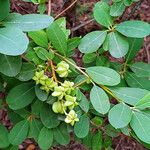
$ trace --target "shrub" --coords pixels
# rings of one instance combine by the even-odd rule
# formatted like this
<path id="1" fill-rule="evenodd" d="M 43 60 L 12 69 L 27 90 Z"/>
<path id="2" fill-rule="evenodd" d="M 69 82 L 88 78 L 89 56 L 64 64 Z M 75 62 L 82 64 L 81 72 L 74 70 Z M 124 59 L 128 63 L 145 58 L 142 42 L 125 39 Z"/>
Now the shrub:
<path id="1" fill-rule="evenodd" d="M 13 128 L 9 131 L 1 123 L 0 128 L 0 148 L 5 149 L 18 149 L 17 146 L 23 142 L 26 138 L 33 138 L 39 145 L 41 149 L 48 149 L 55 145 L 67 145 L 70 141 L 70 132 L 73 132 L 76 140 L 80 141 L 92 150 L 98 150 L 102 148 L 107 148 L 111 149 L 111 138 L 120 135 L 121 133 L 134 138 L 145 145 L 149 147 L 150 141 L 150 91 L 150 70 L 150 65 L 143 62 L 134 62 L 134 58 L 142 46 L 143 42 L 143 38 L 150 34 L 150 25 L 142 21 L 126 21 L 119 23 L 116 22 L 116 17 L 122 15 L 126 5 L 130 5 L 131 1 L 115 1 L 111 7 L 105 2 L 97 2 L 93 8 L 94 19 L 104 28 L 89 33 L 82 38 L 78 37 L 70 38 L 70 30 L 66 28 L 66 23 L 65 18 L 60 18 L 54 21 L 53 17 L 35 14 L 29 15 L 22 15 L 14 13 L 9 14 L 9 0 L 0 0 L 3 5 L 0 5 L 0 74 L 1 78 L 0 85 L 0 91 L 6 95 L 0 102 L 1 108 L 7 109 L 9 118 L 13 124 Z M 72 58 L 77 47 L 84 54 L 83 57 L 84 68 L 78 66 Z M 108 59 L 104 53 L 109 52 L 112 57 L 117 58 L 123 58 L 125 63 L 113 62 Z M 86 92 L 90 96 L 84 96 Z M 28 34 L 27 38 L 24 32 Z"/>

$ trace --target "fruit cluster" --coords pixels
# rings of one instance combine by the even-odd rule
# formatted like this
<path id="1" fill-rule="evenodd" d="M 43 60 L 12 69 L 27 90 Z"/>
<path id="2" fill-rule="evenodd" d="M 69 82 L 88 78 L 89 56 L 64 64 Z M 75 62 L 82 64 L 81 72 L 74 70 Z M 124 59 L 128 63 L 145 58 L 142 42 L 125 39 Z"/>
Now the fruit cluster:
<path id="1" fill-rule="evenodd" d="M 54 102 L 52 106 L 52 108 L 55 113 L 64 114 L 66 115 L 65 121 L 66 123 L 70 123 L 73 126 L 75 122 L 79 121 L 77 115 L 73 109 L 78 105 L 76 98 L 76 94 L 74 86 L 74 82 L 69 82 L 71 81 L 64 80 L 64 82 L 60 82 L 54 81 L 53 77 L 49 78 L 45 73 L 43 69 L 42 71 L 38 71 L 36 72 L 34 78 L 33 76 L 33 80 L 35 80 L 36 84 L 40 84 L 41 85 L 40 88 L 48 93 L 48 94 L 51 93 L 51 95 L 57 98 L 57 101 Z M 62 62 L 58 63 L 55 70 L 56 72 L 60 78 L 64 78 L 68 77 L 69 72 L 70 72 L 69 68 L 69 64 L 68 64 L 64 61 L 60 61 Z"/>

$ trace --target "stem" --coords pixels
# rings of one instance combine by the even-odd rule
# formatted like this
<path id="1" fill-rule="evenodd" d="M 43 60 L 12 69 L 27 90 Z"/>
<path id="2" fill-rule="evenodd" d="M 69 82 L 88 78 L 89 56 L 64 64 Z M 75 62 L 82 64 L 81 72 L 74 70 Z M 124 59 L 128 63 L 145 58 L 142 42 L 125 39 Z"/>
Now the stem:
<path id="1" fill-rule="evenodd" d="M 75 85 L 74 84 L 74 88 L 78 87 L 88 81 L 88 79 L 84 80 Z"/>
<path id="2" fill-rule="evenodd" d="M 52 74 L 54 81 L 58 83 L 59 81 L 57 79 L 55 72 L 55 68 L 53 64 L 52 60 L 48 61 L 50 62 L 50 65 L 52 70 Z"/>
<path id="3" fill-rule="evenodd" d="M 75 0 L 73 3 L 64 10 L 59 14 L 54 18 L 56 19 L 61 15 L 71 8 L 77 1 L 78 0 Z"/>
<path id="4" fill-rule="evenodd" d="M 48 3 L 48 15 L 52 14 L 51 13 L 51 0 L 49 0 Z"/>

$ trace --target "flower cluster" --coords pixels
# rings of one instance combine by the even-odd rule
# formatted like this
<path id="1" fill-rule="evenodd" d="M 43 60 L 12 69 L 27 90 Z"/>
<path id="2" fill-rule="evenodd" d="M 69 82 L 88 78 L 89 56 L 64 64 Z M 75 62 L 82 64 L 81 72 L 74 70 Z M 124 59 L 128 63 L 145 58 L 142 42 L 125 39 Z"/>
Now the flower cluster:
<path id="1" fill-rule="evenodd" d="M 35 80 L 36 84 L 40 84 L 42 86 L 40 87 L 43 91 L 44 90 L 48 93 L 53 90 L 54 87 L 57 86 L 57 82 L 54 82 L 53 78 L 50 78 L 44 74 L 44 70 L 38 72 L 36 72 L 34 78 L 33 76 L 33 80 Z"/>
<path id="2" fill-rule="evenodd" d="M 66 115 L 65 122 L 70 124 L 73 126 L 75 122 L 79 121 L 79 118 L 78 120 L 77 115 L 73 109 L 78 105 L 76 98 L 75 93 L 74 83 L 66 80 L 65 79 L 63 83 L 59 82 L 59 83 L 54 81 L 53 77 L 51 78 L 44 74 L 44 70 L 38 72 L 36 72 L 34 78 L 33 76 L 33 80 L 35 80 L 36 84 L 40 84 L 41 86 L 40 88 L 48 93 L 52 92 L 51 95 L 57 98 L 57 101 L 53 103 L 52 108 L 55 113 L 64 114 Z M 70 71 L 69 68 L 69 64 L 63 61 L 62 61 L 57 65 L 56 70 L 56 71 L 59 77 L 64 78 L 66 78 L 68 75 Z"/>

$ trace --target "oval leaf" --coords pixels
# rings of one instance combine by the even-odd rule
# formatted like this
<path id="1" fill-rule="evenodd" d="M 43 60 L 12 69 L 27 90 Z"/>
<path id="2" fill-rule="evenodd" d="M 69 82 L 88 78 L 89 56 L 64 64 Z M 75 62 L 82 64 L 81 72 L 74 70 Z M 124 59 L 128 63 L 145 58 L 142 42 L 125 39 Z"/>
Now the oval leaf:
<path id="1" fill-rule="evenodd" d="M 29 63 L 24 63 L 23 62 L 22 67 L 19 74 L 15 77 L 21 81 L 27 81 L 31 79 L 32 79 L 33 75 L 34 77 L 35 71 L 35 66 L 33 64 Z"/>
<path id="2" fill-rule="evenodd" d="M 11 109 L 15 110 L 23 108 L 31 103 L 35 97 L 34 86 L 32 84 L 28 83 L 24 83 L 22 84 L 21 84 L 17 86 L 10 90 L 10 92 L 9 92 L 7 97 L 6 100 L 8 104 Z"/>
<path id="3" fill-rule="evenodd" d="M 53 17 L 47 15 L 33 14 L 22 15 L 14 13 L 13 15 L 13 13 L 9 15 L 4 21 L 4 25 L 7 27 L 11 27 L 11 28 L 13 27 L 21 29 L 21 30 L 26 32 L 30 31 L 34 31 L 43 29 L 49 26 L 53 21 L 54 20 Z"/>
<path id="4" fill-rule="evenodd" d="M 81 116 L 79 120 L 80 121 L 76 123 L 74 127 L 74 131 L 76 136 L 79 138 L 83 138 L 87 136 L 89 131 L 89 119 L 86 114 L 85 114 Z"/>
<path id="5" fill-rule="evenodd" d="M 128 41 L 127 41 L 125 37 L 122 36 L 116 32 L 112 32 L 108 34 L 109 50 L 110 53 L 113 57 L 118 58 L 125 56 L 127 54 L 129 47 Z"/>
<path id="6" fill-rule="evenodd" d="M 137 88 L 121 87 L 119 88 L 111 88 L 111 90 L 116 96 L 117 97 L 127 103 L 131 105 L 134 105 L 147 94 L 150 92 L 148 91 L 143 89 Z"/>
<path id="7" fill-rule="evenodd" d="M 48 97 L 48 94 L 44 91 L 40 89 L 40 86 L 36 85 L 35 88 L 35 93 L 38 99 L 42 101 L 46 101 Z"/>
<path id="8" fill-rule="evenodd" d="M 110 11 L 110 15 L 114 17 L 121 16 L 123 13 L 125 9 L 125 6 L 123 2 L 122 1 L 120 2 L 115 2 L 111 7 Z"/>
<path id="9" fill-rule="evenodd" d="M 5 125 L 4 127 L 1 123 L 0 126 L 0 148 L 4 148 L 8 147 L 10 143 L 9 144 L 8 136 L 8 132 L 6 128 L 5 129 Z"/>
<path id="10" fill-rule="evenodd" d="M 150 64 L 149 64 L 142 62 L 138 62 L 134 63 L 134 64 L 130 66 L 131 70 L 139 77 L 150 77 Z"/>
<path id="11" fill-rule="evenodd" d="M 9 136 L 9 140 L 11 144 L 16 145 L 18 145 L 22 143 L 26 138 L 28 133 L 29 126 L 29 122 L 26 120 L 24 120 L 16 124 L 10 132 Z"/>
<path id="12" fill-rule="evenodd" d="M 117 31 L 128 37 L 131 37 L 142 38 L 149 35 L 150 33 L 150 25 L 148 23 L 141 21 L 127 21 L 120 23 L 116 28 Z"/>
<path id="13" fill-rule="evenodd" d="M 106 114 L 110 108 L 110 104 L 109 99 L 107 95 L 101 88 L 97 86 L 93 86 L 93 87 L 90 93 L 90 99 L 93 106 L 96 111 L 102 114 Z"/>
<path id="14" fill-rule="evenodd" d="M 48 129 L 46 128 L 44 126 L 40 132 L 38 139 L 38 143 L 41 149 L 46 150 L 48 150 L 51 146 L 53 142 L 53 133 L 51 129 Z"/>
<path id="15" fill-rule="evenodd" d="M 86 69 L 86 70 L 89 75 L 94 81 L 95 82 L 99 84 L 105 85 L 112 86 L 116 85 L 120 83 L 120 75 L 114 70 L 106 67 L 102 67 L 101 66 L 97 67 L 90 67 Z"/>
<path id="16" fill-rule="evenodd" d="M 41 109 L 40 116 L 41 120 L 45 127 L 50 128 L 54 128 L 58 126 L 60 122 L 57 117 L 57 114 L 54 113 L 49 105 L 43 105 Z"/>
<path id="17" fill-rule="evenodd" d="M 150 117 L 147 115 L 141 112 L 134 112 L 132 118 L 131 122 L 130 123 L 131 127 L 134 131 L 140 140 L 141 140 L 146 143 L 150 144 L 150 127 L 149 129 L 150 125 Z"/>
<path id="18" fill-rule="evenodd" d="M 105 2 L 97 2 L 94 8 L 94 17 L 97 22 L 102 25 L 106 27 L 112 26 L 113 24 L 113 17 L 111 17 L 109 13 L 110 13 L 110 9 L 109 5 Z"/>
<path id="19" fill-rule="evenodd" d="M 54 23 L 47 28 L 47 33 L 48 37 L 55 49 L 59 51 L 61 54 L 66 55 L 67 47 L 67 41 L 66 37 L 64 33 L 58 25 L 58 24 L 54 22 Z"/>
<path id="20" fill-rule="evenodd" d="M 67 126 L 65 124 L 61 124 L 61 125 L 53 130 L 54 136 L 54 140 L 57 140 L 55 141 L 61 145 L 65 145 L 69 144 L 70 140 L 70 135 L 68 131 L 67 130 Z"/>
<path id="21" fill-rule="evenodd" d="M 48 38 L 45 32 L 46 31 L 41 30 L 39 31 L 37 31 L 29 32 L 28 35 L 31 39 L 33 39 L 34 42 L 38 45 L 45 48 L 48 48 Z"/>
<path id="22" fill-rule="evenodd" d="M 43 124 L 41 123 L 42 122 L 36 119 L 32 119 L 29 123 L 30 123 L 29 133 L 28 134 L 28 138 L 35 138 L 33 139 L 37 141 L 38 139 L 39 134 L 43 126 Z"/>
<path id="23" fill-rule="evenodd" d="M 8 0 L 0 0 L 0 21 L 1 21 L 6 18 L 9 14 L 10 8 L 10 1 Z"/>
<path id="24" fill-rule="evenodd" d="M 128 125 L 131 120 L 132 115 L 132 111 L 131 111 L 130 107 L 123 103 L 122 103 L 115 105 L 109 112 L 108 118 L 110 123 L 113 127 L 117 129 L 118 128 L 122 128 Z M 117 119 L 116 117 L 117 115 Z"/>
<path id="25" fill-rule="evenodd" d="M 96 31 L 89 33 L 82 38 L 81 41 L 81 42 L 78 48 L 79 48 L 79 50 L 83 53 L 91 53 L 97 51 L 100 46 L 101 46 L 105 39 L 107 32 L 105 31 Z"/>
<path id="26" fill-rule="evenodd" d="M 29 42 L 28 38 L 26 36 L 21 30 L 10 27 L 8 28 L 0 28 L 0 53 L 8 55 L 10 55 L 14 56 L 23 54 L 26 50 Z"/>
<path id="27" fill-rule="evenodd" d="M 7 76 L 13 77 L 15 76 L 20 72 L 22 64 L 22 60 L 21 57 L 17 56 L 9 56 L 1 54 L 0 55 L 0 61 L 1 59 L 0 64 L 0 72 Z"/>

